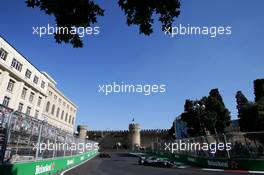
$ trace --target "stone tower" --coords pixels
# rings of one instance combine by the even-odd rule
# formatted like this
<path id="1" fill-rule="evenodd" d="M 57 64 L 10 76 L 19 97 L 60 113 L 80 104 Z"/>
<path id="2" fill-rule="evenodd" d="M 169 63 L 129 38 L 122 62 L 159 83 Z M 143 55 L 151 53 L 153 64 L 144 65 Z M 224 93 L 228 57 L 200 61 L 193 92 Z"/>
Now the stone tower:
<path id="1" fill-rule="evenodd" d="M 139 124 L 131 123 L 133 124 L 129 124 L 129 141 L 130 149 L 134 150 L 141 145 L 141 141 L 140 132 L 141 129 Z"/>
<path id="2" fill-rule="evenodd" d="M 78 125 L 77 129 L 79 134 L 79 137 L 83 139 L 86 139 L 87 133 L 87 126 L 85 125 Z"/>

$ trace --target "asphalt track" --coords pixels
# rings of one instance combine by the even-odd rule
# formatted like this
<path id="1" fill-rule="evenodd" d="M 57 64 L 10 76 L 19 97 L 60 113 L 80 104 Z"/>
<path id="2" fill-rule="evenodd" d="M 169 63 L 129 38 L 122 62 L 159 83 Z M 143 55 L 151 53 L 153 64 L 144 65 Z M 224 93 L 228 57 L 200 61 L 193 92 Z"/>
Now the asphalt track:
<path id="1" fill-rule="evenodd" d="M 123 154 L 113 153 L 110 158 L 102 158 L 96 157 L 81 165 L 64 173 L 64 175 L 214 175 L 237 175 L 242 173 L 220 172 L 208 171 L 203 170 L 196 168 L 189 167 L 175 168 L 162 168 L 146 166 L 142 165 L 138 165 L 138 158 L 132 156 L 128 154 L 124 153 Z M 245 175 L 250 173 L 243 173 Z"/>

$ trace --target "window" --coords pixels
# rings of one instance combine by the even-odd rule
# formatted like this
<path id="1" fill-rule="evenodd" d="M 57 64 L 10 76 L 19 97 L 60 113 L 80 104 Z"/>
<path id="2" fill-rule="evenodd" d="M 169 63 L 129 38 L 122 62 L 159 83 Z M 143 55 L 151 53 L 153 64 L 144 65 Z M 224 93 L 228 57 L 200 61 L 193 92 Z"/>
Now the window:
<path id="1" fill-rule="evenodd" d="M 32 103 L 34 98 L 34 95 L 36 95 L 32 92 L 31 91 L 29 98 L 29 102 Z"/>
<path id="2" fill-rule="evenodd" d="M 32 108 L 28 106 L 26 111 L 26 115 L 30 115 L 31 109 Z"/>
<path id="3" fill-rule="evenodd" d="M 14 87 L 15 81 L 14 81 L 10 79 L 8 84 L 7 89 L 8 91 L 12 92 Z"/>
<path id="4" fill-rule="evenodd" d="M 57 100 L 57 96 L 55 95 L 54 94 L 54 99 Z"/>
<path id="5" fill-rule="evenodd" d="M 49 93 L 50 97 L 52 94 L 52 92 L 50 90 Z"/>
<path id="6" fill-rule="evenodd" d="M 8 107 L 10 100 L 10 98 L 6 96 L 5 96 L 2 104 L 7 107 Z"/>
<path id="7" fill-rule="evenodd" d="M 25 75 L 26 77 L 30 79 L 32 72 L 28 69 L 27 68 Z"/>
<path id="8" fill-rule="evenodd" d="M 68 113 L 66 113 L 65 120 L 66 123 L 68 119 Z"/>
<path id="9" fill-rule="evenodd" d="M 43 80 L 41 83 L 41 88 L 43 88 L 44 90 L 45 86 L 45 82 Z"/>
<path id="10" fill-rule="evenodd" d="M 21 72 L 22 68 L 23 65 L 18 61 L 14 58 L 13 59 L 13 60 L 11 64 L 11 66 L 15 68 L 17 70 Z"/>
<path id="11" fill-rule="evenodd" d="M 46 112 L 48 113 L 49 112 L 50 102 L 48 100 L 46 107 Z"/>
<path id="12" fill-rule="evenodd" d="M 56 117 L 59 117 L 60 108 L 57 108 Z"/>
<path id="13" fill-rule="evenodd" d="M 18 110 L 18 112 L 22 112 L 23 108 L 23 104 L 21 103 L 19 103 L 18 108 L 17 112 Z"/>
<path id="14" fill-rule="evenodd" d="M 35 116 L 37 119 L 39 115 L 39 111 L 37 109 L 35 112 Z"/>
<path id="15" fill-rule="evenodd" d="M 55 105 L 53 104 L 51 112 L 52 115 L 54 115 L 55 109 Z"/>
<path id="16" fill-rule="evenodd" d="M 8 53 L 9 52 L 6 52 L 2 47 L 0 50 L 0 58 L 4 60 L 6 60 Z"/>
<path id="17" fill-rule="evenodd" d="M 64 115 L 64 111 L 62 111 L 61 116 L 61 120 L 63 120 Z"/>
<path id="18" fill-rule="evenodd" d="M 74 123 L 74 116 L 72 119 L 72 126 Z"/>
<path id="19" fill-rule="evenodd" d="M 71 118 L 72 118 L 70 114 L 68 123 L 71 123 Z"/>
<path id="20" fill-rule="evenodd" d="M 33 81 L 35 84 L 39 84 L 38 83 L 39 78 L 36 76 L 35 75 Z"/>
<path id="21" fill-rule="evenodd" d="M 40 106 L 42 101 L 42 97 L 40 97 L 39 96 L 37 105 Z"/>
<path id="22" fill-rule="evenodd" d="M 22 99 L 25 99 L 27 91 L 27 89 L 25 88 L 23 88 L 21 96 Z"/>
<path id="23" fill-rule="evenodd" d="M 64 100 L 63 105 L 64 107 L 66 104 Z"/>

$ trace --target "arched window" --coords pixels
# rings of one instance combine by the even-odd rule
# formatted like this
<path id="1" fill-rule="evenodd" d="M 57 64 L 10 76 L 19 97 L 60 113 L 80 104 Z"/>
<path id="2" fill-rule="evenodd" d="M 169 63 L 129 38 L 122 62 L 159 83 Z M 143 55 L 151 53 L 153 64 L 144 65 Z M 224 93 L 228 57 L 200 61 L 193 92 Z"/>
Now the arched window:
<path id="1" fill-rule="evenodd" d="M 68 122 L 70 125 L 71 121 L 72 116 L 70 114 Z"/>
<path id="2" fill-rule="evenodd" d="M 55 109 L 55 105 L 53 103 L 52 107 L 51 114 L 54 115 Z"/>
<path id="3" fill-rule="evenodd" d="M 50 102 L 48 100 L 46 107 L 46 111 L 48 114 L 50 106 Z"/>
<path id="4" fill-rule="evenodd" d="M 74 123 L 74 116 L 72 119 L 72 126 Z"/>
<path id="5" fill-rule="evenodd" d="M 61 116 L 61 120 L 63 120 L 64 115 L 64 111 L 62 111 Z"/>
<path id="6" fill-rule="evenodd" d="M 60 108 L 57 108 L 56 117 L 59 117 Z"/>
<path id="7" fill-rule="evenodd" d="M 66 123 L 68 119 L 68 113 L 66 113 L 65 120 Z"/>

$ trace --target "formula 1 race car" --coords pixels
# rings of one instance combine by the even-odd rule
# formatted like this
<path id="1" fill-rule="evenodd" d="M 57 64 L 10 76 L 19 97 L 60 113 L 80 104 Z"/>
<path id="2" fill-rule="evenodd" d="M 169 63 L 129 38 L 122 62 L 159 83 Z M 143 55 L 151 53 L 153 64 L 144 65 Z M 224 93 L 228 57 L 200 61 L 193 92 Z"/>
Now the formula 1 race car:
<path id="1" fill-rule="evenodd" d="M 110 154 L 106 153 L 100 153 L 99 156 L 101 158 L 111 158 Z"/>
<path id="2" fill-rule="evenodd" d="M 138 160 L 139 165 L 151 166 L 160 167 L 169 168 L 173 168 L 177 166 L 178 166 L 176 162 L 172 161 L 167 160 L 169 159 L 164 158 L 160 158 L 153 156 L 149 156 L 151 157 L 139 157 L 139 162 Z"/>

